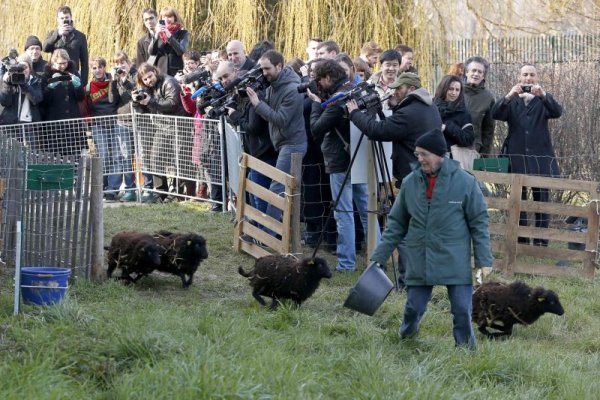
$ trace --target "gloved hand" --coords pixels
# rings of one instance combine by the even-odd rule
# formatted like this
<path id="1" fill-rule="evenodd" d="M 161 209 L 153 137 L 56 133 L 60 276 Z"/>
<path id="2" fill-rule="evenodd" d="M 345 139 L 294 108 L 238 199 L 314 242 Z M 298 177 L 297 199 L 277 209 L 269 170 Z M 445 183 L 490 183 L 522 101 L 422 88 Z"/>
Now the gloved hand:
<path id="1" fill-rule="evenodd" d="M 479 267 L 476 274 L 476 281 L 478 284 L 482 284 L 483 282 L 483 278 L 486 278 L 492 271 L 492 267 Z"/>
<path id="2" fill-rule="evenodd" d="M 74 88 L 78 88 L 81 86 L 81 82 L 80 78 L 76 75 L 72 74 L 71 77 L 71 81 L 74 87 Z"/>

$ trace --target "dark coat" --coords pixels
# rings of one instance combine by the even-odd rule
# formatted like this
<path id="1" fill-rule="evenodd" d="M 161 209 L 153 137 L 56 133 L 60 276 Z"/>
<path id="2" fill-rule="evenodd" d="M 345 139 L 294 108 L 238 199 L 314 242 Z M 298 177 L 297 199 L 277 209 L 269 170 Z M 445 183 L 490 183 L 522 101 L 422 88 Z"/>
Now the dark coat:
<path id="1" fill-rule="evenodd" d="M 473 145 L 475 136 L 474 133 L 471 117 L 463 102 L 456 104 L 439 99 L 435 99 L 435 103 L 438 108 L 442 122 L 445 126 L 443 133 L 447 143 L 448 152 L 452 146 L 455 145 L 462 147 L 468 147 Z"/>
<path id="2" fill-rule="evenodd" d="M 482 154 L 490 154 L 492 150 L 495 127 L 495 122 L 492 116 L 492 108 L 494 104 L 494 97 L 490 91 L 485 87 L 485 81 L 481 81 L 483 82 L 476 86 L 470 84 L 464 83 L 464 97 L 466 108 L 470 112 L 474 130 L 475 138 L 475 149 Z"/>
<path id="3" fill-rule="evenodd" d="M 62 72 L 52 69 L 49 63 L 46 67 L 46 71 L 43 77 L 42 83 L 43 93 L 43 113 L 45 121 L 51 121 L 76 118 L 81 118 L 81 114 L 78 102 L 85 98 L 85 91 L 83 83 L 78 77 L 75 64 L 70 60 L 66 71 Z M 71 75 L 74 80 L 61 82 L 57 85 L 49 85 L 48 80 L 52 78 L 54 74 L 67 75 Z"/>
<path id="4" fill-rule="evenodd" d="M 183 107 L 180 96 L 181 88 L 180 86 L 174 78 L 168 75 L 160 74 L 157 80 L 156 87 L 147 89 L 153 97 L 147 105 L 143 105 L 134 103 L 134 107 L 138 112 L 179 116 L 188 116 L 188 114 Z"/>
<path id="5" fill-rule="evenodd" d="M 132 99 L 131 97 L 131 93 L 135 88 L 135 77 L 137 73 L 136 67 L 131 67 L 128 74 L 127 78 L 124 82 L 120 79 L 116 81 L 116 91 L 109 91 L 109 98 L 111 102 L 117 104 L 117 114 L 129 114 L 131 111 L 130 103 Z"/>
<path id="6" fill-rule="evenodd" d="M 350 122 L 346 116 L 345 111 L 341 105 L 334 105 L 321 109 L 321 103 L 316 102 L 312 102 L 312 109 L 310 119 L 311 124 L 310 127 L 312 135 L 318 143 L 321 143 L 321 148 L 325 165 L 325 171 L 329 174 L 346 172 L 350 162 Z M 336 92 L 345 92 L 351 88 L 351 85 L 344 76 L 344 79 L 335 83 L 330 90 L 331 98 Z"/>
<path id="7" fill-rule="evenodd" d="M 415 141 L 423 134 L 433 129 L 440 129 L 442 122 L 437 107 L 433 105 L 431 96 L 423 87 L 412 92 L 401 102 L 392 109 L 393 114 L 382 121 L 376 121 L 373 116 L 369 116 L 357 110 L 353 111 L 350 116 L 351 121 L 371 140 L 386 141 L 393 141 L 393 148 L 391 158 L 393 162 L 393 175 L 399 182 L 411 172 L 411 163 L 418 161 L 414 155 Z"/>
<path id="8" fill-rule="evenodd" d="M 86 85 L 88 81 L 89 69 L 89 61 L 87 40 L 85 34 L 75 29 L 65 37 L 59 35 L 57 30 L 50 32 L 42 48 L 43 52 L 51 53 L 56 49 L 64 49 L 68 52 L 70 59 L 75 64 L 75 71 L 80 71 L 79 75 L 81 78 L 82 86 Z"/>
<path id="9" fill-rule="evenodd" d="M 33 62 L 32 63 L 33 69 L 37 76 L 41 77 L 44 74 L 45 70 L 45 66 L 47 65 L 47 61 L 45 60 L 40 56 L 40 57 L 37 61 Z"/>
<path id="10" fill-rule="evenodd" d="M 136 67 L 138 68 L 143 63 L 147 62 L 150 57 L 149 50 L 150 44 L 152 40 L 153 36 L 150 32 L 146 32 L 138 41 L 136 45 Z"/>
<path id="11" fill-rule="evenodd" d="M 19 85 L 11 85 L 4 82 L 0 83 L 0 104 L 3 108 L 0 114 L 0 125 L 7 125 L 20 123 L 18 114 L 26 98 L 29 99 L 32 121 L 30 122 L 37 122 L 41 120 L 41 115 L 39 106 L 43 99 L 41 79 L 34 74 L 27 84 Z"/>
<path id="12" fill-rule="evenodd" d="M 520 173 L 547 176 L 556 176 L 560 174 L 559 168 L 557 163 L 548 125 L 548 120 L 561 117 L 563 107 L 547 92 L 544 98 L 535 96 L 526 107 L 524 100 L 517 95 L 509 100 L 504 97 L 496 101 L 492 111 L 494 119 L 508 122 L 508 134 L 502 149 L 502 154 L 510 156 L 510 171 L 514 173 Z"/>
<path id="13" fill-rule="evenodd" d="M 180 70 L 184 70 L 184 63 L 182 57 L 183 54 L 187 51 L 189 43 L 189 32 L 185 30 L 181 29 L 171 36 L 166 44 L 164 43 L 160 37 L 152 37 L 148 50 L 150 56 L 155 56 L 156 60 L 153 65 L 159 68 L 162 73 L 173 76 Z"/>
<path id="14" fill-rule="evenodd" d="M 242 142 L 243 150 L 247 153 L 262 160 L 274 159 L 278 156 L 273 146 L 269 135 L 268 122 L 256 113 L 254 106 L 248 100 L 242 111 L 235 111 L 228 117 L 234 125 L 239 126 Z"/>

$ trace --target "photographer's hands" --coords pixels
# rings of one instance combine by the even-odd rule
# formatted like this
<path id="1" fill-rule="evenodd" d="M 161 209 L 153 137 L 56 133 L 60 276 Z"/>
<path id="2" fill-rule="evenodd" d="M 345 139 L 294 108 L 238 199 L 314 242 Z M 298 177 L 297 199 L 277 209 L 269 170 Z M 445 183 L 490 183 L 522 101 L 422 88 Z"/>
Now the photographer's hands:
<path id="1" fill-rule="evenodd" d="M 257 106 L 260 102 L 260 100 L 258 96 L 254 90 L 251 88 L 249 87 L 245 89 L 248 96 L 248 98 L 252 104 L 253 106 Z"/>
<path id="2" fill-rule="evenodd" d="M 541 97 L 545 97 L 545 92 L 540 85 L 536 84 L 532 85 L 523 85 L 519 83 L 519 84 L 516 85 L 512 87 L 508 94 L 505 96 L 506 100 L 510 100 L 511 98 L 519 95 L 526 92 L 523 90 L 523 86 L 529 86 L 530 88 L 530 93 L 535 96 Z"/>
<path id="3" fill-rule="evenodd" d="M 355 100 L 351 100 L 346 103 L 346 107 L 349 115 L 350 114 L 353 112 L 353 111 L 358 109 L 358 106 Z"/>
<path id="4" fill-rule="evenodd" d="M 310 91 L 308 88 L 306 92 L 308 97 L 315 102 L 321 103 L 321 99 L 315 94 Z"/>

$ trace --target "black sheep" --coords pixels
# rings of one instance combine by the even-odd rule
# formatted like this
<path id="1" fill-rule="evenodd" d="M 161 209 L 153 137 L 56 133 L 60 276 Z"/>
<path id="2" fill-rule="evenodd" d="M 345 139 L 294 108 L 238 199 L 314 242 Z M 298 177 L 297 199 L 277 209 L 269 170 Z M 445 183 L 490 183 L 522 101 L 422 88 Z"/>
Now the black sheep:
<path id="1" fill-rule="evenodd" d="M 206 241 L 202 236 L 192 233 L 182 234 L 161 230 L 154 236 L 158 243 L 164 248 L 161 264 L 156 268 L 160 271 L 176 275 L 180 277 L 182 281 L 183 288 L 187 288 L 192 284 L 193 276 L 201 262 L 208 257 L 208 253 L 206 245 Z"/>
<path id="2" fill-rule="evenodd" d="M 105 248 L 109 251 L 107 255 L 108 265 L 107 274 L 110 279 L 114 271 L 118 266 L 122 271 L 120 278 L 130 283 L 134 283 L 142 277 L 152 273 L 154 269 L 158 268 L 161 263 L 161 257 L 165 250 L 156 242 L 152 235 L 138 232 L 121 232 L 114 235 L 109 246 Z M 135 278 L 130 274 L 136 274 Z"/>
<path id="3" fill-rule="evenodd" d="M 269 255 L 257 259 L 253 269 L 246 273 L 241 266 L 237 271 L 243 276 L 249 278 L 250 285 L 253 289 L 252 295 L 261 305 L 266 306 L 263 296 L 272 298 L 271 309 L 276 309 L 279 299 L 291 299 L 299 306 L 316 291 L 322 278 L 331 278 L 332 274 L 325 259 L 319 258 L 298 260 L 292 256 L 278 255 Z"/>
<path id="4" fill-rule="evenodd" d="M 497 282 L 487 282 L 477 287 L 473 295 L 473 308 L 472 319 L 478 326 L 478 330 L 490 338 L 494 338 L 511 335 L 514 324 L 530 325 L 545 313 L 552 313 L 560 316 L 564 314 L 564 310 L 556 293 L 551 290 L 547 290 L 542 287 L 533 288 L 522 282 L 518 281 L 510 284 L 505 284 Z M 499 332 L 490 332 L 488 328 L 494 329 Z"/>

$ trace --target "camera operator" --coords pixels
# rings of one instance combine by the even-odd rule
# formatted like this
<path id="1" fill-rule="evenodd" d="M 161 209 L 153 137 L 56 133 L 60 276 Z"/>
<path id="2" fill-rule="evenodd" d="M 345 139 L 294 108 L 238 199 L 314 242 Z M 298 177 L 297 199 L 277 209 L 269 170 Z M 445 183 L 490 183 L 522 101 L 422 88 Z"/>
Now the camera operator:
<path id="1" fill-rule="evenodd" d="M 336 270 L 342 272 L 356 272 L 355 223 L 353 213 L 353 203 L 356 204 L 364 232 L 367 232 L 367 184 L 352 184 L 350 177 L 344 182 L 351 161 L 350 146 L 350 122 L 345 116 L 343 105 L 332 105 L 322 109 L 320 100 L 326 100 L 337 93 L 349 91 L 353 87 L 344 69 L 337 61 L 328 59 L 317 63 L 314 69 L 314 80 L 318 83 L 320 97 L 308 90 L 307 95 L 313 100 L 310 121 L 311 132 L 316 141 L 321 144 L 325 165 L 325 171 L 329 174 L 332 199 L 337 199 L 339 193 L 342 193 L 334 211 L 334 216 L 337 226 L 337 263 Z"/>
<path id="2" fill-rule="evenodd" d="M 249 100 L 247 96 L 243 96 L 238 92 L 237 98 L 238 102 L 236 109 L 228 108 L 228 119 L 234 125 L 238 126 L 242 143 L 243 151 L 251 155 L 272 166 L 276 166 L 277 154 L 270 139 L 267 121 L 256 113 L 255 107 Z M 257 171 L 250 169 L 248 176 L 250 180 L 268 189 L 271 183 L 271 179 Z M 263 213 L 267 210 L 268 203 L 258 197 L 251 195 L 252 205 Z M 257 93 L 261 100 L 264 100 L 264 90 Z M 246 72 L 247 71 L 240 71 L 240 75 Z"/>
<path id="3" fill-rule="evenodd" d="M 307 142 L 303 116 L 303 96 L 298 92 L 297 87 L 300 82 L 299 76 L 289 67 L 284 67 L 284 58 L 282 54 L 274 50 L 269 50 L 258 60 L 263 74 L 270 84 L 266 91 L 266 100 L 261 100 L 251 87 L 246 90 L 251 103 L 256 107 L 256 113 L 269 122 L 269 134 L 274 147 L 279 152 L 276 165 L 277 169 L 289 174 L 291 169 L 291 153 L 300 153 L 304 155 L 307 149 Z M 269 203 L 266 213 L 278 221 L 283 212 Z M 281 196 L 284 192 L 284 187 L 281 183 L 273 181 L 269 190 Z"/>
<path id="4" fill-rule="evenodd" d="M 413 73 L 402 73 L 396 80 L 387 86 L 394 91 L 389 100 L 389 104 L 392 110 L 392 115 L 380 121 L 376 120 L 374 115 L 370 115 L 360 112 L 355 100 L 348 101 L 347 106 L 350 119 L 369 139 L 381 141 L 392 141 L 392 149 L 393 175 L 396 180 L 395 185 L 399 189 L 403 179 L 411 172 L 411 163 L 417 162 L 417 158 L 414 153 L 415 149 L 415 141 L 424 133 L 434 129 L 440 129 L 442 124 L 438 109 L 433 103 L 432 97 L 425 88 L 421 87 L 421 82 L 419 76 Z M 399 259 L 399 285 L 404 287 L 404 260 Z M 406 252 L 400 249 L 400 255 Z"/>
<path id="5" fill-rule="evenodd" d="M 0 87 L 0 104 L 3 108 L 0 117 L 0 125 L 4 125 L 24 123 L 37 122 L 41 120 L 41 116 L 39 106 L 43 99 L 41 84 L 41 80 L 37 75 L 33 74 L 32 63 L 30 58 L 26 53 L 17 58 L 17 64 L 22 72 L 24 78 L 22 83 L 11 83 L 12 79 L 10 70 L 3 75 Z"/>
<path id="6" fill-rule="evenodd" d="M 42 44 L 37 36 L 28 36 L 26 40 L 24 48 L 26 53 L 31 58 L 32 66 L 33 67 L 32 72 L 40 76 L 43 74 L 45 67 L 47 63 L 41 56 L 42 48 Z"/>
<path id="7" fill-rule="evenodd" d="M 132 93 L 133 107 L 137 112 L 162 115 L 181 116 L 187 116 L 180 99 L 180 87 L 173 77 L 160 73 L 159 69 L 145 62 L 139 67 L 136 79 L 138 91 Z M 151 140 L 149 152 L 150 156 L 149 167 L 152 171 L 164 171 L 164 174 L 153 174 L 153 188 L 166 192 L 170 191 L 165 172 L 170 168 L 175 157 L 172 119 L 166 118 L 154 118 L 154 133 L 152 139 L 143 137 L 147 142 Z M 157 197 L 151 193 L 145 192 L 142 198 L 142 202 L 151 202 L 162 201 L 168 197 L 163 193 Z"/>
<path id="8" fill-rule="evenodd" d="M 86 85 L 88 81 L 89 69 L 88 48 L 86 35 L 74 28 L 74 23 L 71 10 L 68 6 L 60 6 L 57 11 L 57 20 L 58 26 L 56 30 L 49 33 L 47 38 L 43 45 L 42 50 L 48 53 L 52 53 L 57 49 L 63 49 L 67 51 L 70 60 L 74 63 L 76 71 L 80 71 L 79 75 L 81 79 L 82 86 Z"/>

